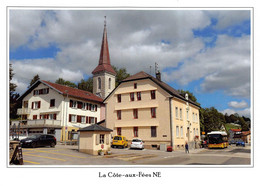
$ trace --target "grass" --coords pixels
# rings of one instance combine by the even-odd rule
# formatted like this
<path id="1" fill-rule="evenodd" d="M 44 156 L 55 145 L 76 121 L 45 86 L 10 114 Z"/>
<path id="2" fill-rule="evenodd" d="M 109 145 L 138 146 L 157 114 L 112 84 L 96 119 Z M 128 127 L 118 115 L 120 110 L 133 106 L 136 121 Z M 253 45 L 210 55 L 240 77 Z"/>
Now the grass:
<path id="1" fill-rule="evenodd" d="M 241 127 L 228 123 L 229 124 L 225 124 L 225 127 L 228 132 L 229 130 L 230 129 L 241 129 Z"/>

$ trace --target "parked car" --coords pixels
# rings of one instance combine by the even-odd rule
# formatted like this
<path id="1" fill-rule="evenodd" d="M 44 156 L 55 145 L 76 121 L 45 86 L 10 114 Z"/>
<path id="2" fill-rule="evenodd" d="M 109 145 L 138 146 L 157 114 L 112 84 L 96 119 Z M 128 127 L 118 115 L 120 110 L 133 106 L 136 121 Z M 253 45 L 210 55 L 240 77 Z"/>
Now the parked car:
<path id="1" fill-rule="evenodd" d="M 113 138 L 111 147 L 114 148 L 114 147 L 127 148 L 128 146 L 128 139 L 127 141 L 126 137 L 118 135 L 114 136 Z"/>
<path id="2" fill-rule="evenodd" d="M 236 144 L 236 141 L 234 140 L 230 140 L 229 143 L 230 145 L 235 144 Z"/>
<path id="3" fill-rule="evenodd" d="M 133 139 L 130 146 L 131 149 L 144 149 L 144 143 L 141 139 L 135 138 L 137 139 Z"/>
<path id="4" fill-rule="evenodd" d="M 245 147 L 245 142 L 241 140 L 236 142 L 236 146 L 241 146 Z"/>
<path id="5" fill-rule="evenodd" d="M 55 147 L 56 143 L 56 138 L 54 136 L 45 134 L 36 134 L 38 135 L 33 135 L 26 138 L 20 141 L 21 146 L 24 147 L 31 147 L 33 148 L 41 146 L 46 146 Z"/>

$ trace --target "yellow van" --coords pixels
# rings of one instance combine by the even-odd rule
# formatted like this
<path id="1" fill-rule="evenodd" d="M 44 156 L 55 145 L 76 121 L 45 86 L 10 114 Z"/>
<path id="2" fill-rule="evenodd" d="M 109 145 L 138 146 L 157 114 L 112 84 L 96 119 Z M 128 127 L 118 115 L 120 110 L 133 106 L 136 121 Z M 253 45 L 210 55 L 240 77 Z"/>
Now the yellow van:
<path id="1" fill-rule="evenodd" d="M 127 148 L 128 146 L 128 139 L 127 141 L 126 137 L 118 135 L 114 136 L 113 138 L 111 147 L 114 148 L 114 147 Z"/>

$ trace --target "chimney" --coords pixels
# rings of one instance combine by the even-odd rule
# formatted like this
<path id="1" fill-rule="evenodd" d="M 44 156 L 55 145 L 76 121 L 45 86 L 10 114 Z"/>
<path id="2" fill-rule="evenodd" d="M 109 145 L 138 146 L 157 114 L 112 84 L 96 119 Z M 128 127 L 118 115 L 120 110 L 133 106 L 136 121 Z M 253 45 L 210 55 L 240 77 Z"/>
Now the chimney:
<path id="1" fill-rule="evenodd" d="M 157 71 L 156 74 L 156 79 L 159 79 L 157 80 L 161 81 L 161 75 L 160 71 Z"/>

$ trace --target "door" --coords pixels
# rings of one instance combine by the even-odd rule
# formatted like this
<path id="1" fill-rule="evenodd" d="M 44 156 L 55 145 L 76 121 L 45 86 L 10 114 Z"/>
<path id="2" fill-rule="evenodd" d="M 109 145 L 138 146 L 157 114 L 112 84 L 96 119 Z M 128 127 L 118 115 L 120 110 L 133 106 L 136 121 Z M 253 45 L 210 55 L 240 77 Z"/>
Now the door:
<path id="1" fill-rule="evenodd" d="M 187 130 L 187 134 L 186 135 L 189 143 L 190 139 L 190 130 L 188 126 Z"/>
<path id="2" fill-rule="evenodd" d="M 38 145 L 41 146 L 46 146 L 47 144 L 46 135 L 41 135 L 39 141 Z"/>

